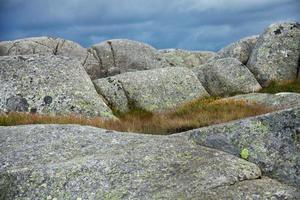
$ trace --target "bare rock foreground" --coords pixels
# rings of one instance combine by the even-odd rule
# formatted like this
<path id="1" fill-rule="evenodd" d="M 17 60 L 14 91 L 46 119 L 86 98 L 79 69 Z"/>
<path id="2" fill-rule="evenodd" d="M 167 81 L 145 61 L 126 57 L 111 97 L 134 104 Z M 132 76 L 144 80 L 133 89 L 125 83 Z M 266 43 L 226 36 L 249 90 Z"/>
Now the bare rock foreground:
<path id="1" fill-rule="evenodd" d="M 222 125 L 169 136 L 156 136 L 127 133 L 122 133 L 84 126 L 68 125 L 33 125 L 9 127 L 0 127 L 1 162 L 0 169 L 1 180 L 0 178 L 1 199 L 40 199 L 45 198 L 54 199 L 74 199 L 79 198 L 88 199 L 194 199 L 298 199 L 300 195 L 296 188 L 263 176 L 259 166 L 265 171 L 271 167 L 271 172 L 276 177 L 280 172 L 290 182 L 298 184 L 299 172 L 296 167 L 299 163 L 299 140 L 292 138 L 298 133 L 295 128 L 299 126 L 299 116 L 300 108 L 297 108 L 257 117 L 236 122 Z M 248 137 L 254 141 L 247 146 L 250 151 L 249 160 L 257 163 L 257 165 L 222 151 L 205 147 L 198 144 L 210 146 L 236 154 L 247 144 L 243 141 Z M 280 128 L 281 136 L 272 142 L 276 128 Z M 290 116 L 278 126 L 277 121 L 271 122 L 274 118 L 279 120 L 287 116 Z M 252 135 L 248 134 L 249 126 L 253 126 Z M 217 130 L 226 130 L 227 134 L 222 135 Z M 237 134 L 236 129 L 242 129 L 241 135 Z M 283 159 L 289 159 L 290 163 L 285 163 Z M 269 128 L 261 128 L 257 126 L 266 126 Z M 290 128 L 281 129 L 285 125 Z M 262 120 L 269 121 L 268 125 Z M 255 138 L 263 133 L 262 137 Z M 264 146 L 265 142 L 268 146 Z"/>

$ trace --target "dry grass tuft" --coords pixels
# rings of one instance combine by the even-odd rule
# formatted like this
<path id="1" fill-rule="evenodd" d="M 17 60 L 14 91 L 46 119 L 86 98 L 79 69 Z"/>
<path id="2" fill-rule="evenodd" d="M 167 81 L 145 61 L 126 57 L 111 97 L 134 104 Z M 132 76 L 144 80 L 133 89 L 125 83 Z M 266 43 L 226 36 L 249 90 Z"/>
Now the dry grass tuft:
<path id="1" fill-rule="evenodd" d="M 152 113 L 139 109 L 135 109 L 127 113 L 118 114 L 119 120 L 104 120 L 100 118 L 86 118 L 79 116 L 72 115 L 70 116 L 54 116 L 19 113 L 12 113 L 0 115 L 0 125 L 5 126 L 32 124 L 73 124 L 88 125 L 101 128 L 127 132 L 135 132 L 151 134 L 170 134 L 219 123 L 227 122 L 233 120 L 263 114 L 273 110 L 256 104 L 250 104 L 243 101 L 228 100 L 226 101 L 220 100 L 216 101 L 218 98 L 207 98 L 205 99 L 199 99 L 163 113 Z"/>
<path id="2" fill-rule="evenodd" d="M 300 78 L 296 79 L 298 80 L 291 81 L 275 82 L 270 82 L 270 84 L 266 87 L 259 91 L 262 93 L 271 93 L 273 94 L 281 92 L 295 92 L 300 93 Z"/>

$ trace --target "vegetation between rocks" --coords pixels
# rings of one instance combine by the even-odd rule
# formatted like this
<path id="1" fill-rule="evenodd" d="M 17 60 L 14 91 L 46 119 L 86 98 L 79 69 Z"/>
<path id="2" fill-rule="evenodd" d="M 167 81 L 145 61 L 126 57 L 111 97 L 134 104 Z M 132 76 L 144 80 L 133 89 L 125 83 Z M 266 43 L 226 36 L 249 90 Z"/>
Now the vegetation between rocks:
<path id="1" fill-rule="evenodd" d="M 115 113 L 120 120 L 105 120 L 102 118 L 87 118 L 80 116 L 73 115 L 67 116 L 56 116 L 20 113 L 12 113 L 0 115 L 0 125 L 5 126 L 32 124 L 75 124 L 86 125 L 119 131 L 130 132 L 135 132 L 151 134 L 170 134 L 184 131 L 209 125 L 221 123 L 242 118 L 263 114 L 273 110 L 257 104 L 250 104 L 240 100 L 227 100 L 221 101 L 216 98 L 210 98 L 198 99 L 168 111 L 159 113 L 157 112 L 153 113 L 145 111 L 141 109 L 135 109 L 126 113 Z"/>
<path id="2" fill-rule="evenodd" d="M 270 82 L 270 84 L 269 85 L 261 90 L 259 91 L 262 93 L 271 93 L 273 94 L 281 92 L 293 92 L 300 93 L 300 78 L 297 79 L 292 81 L 274 82 L 276 81 Z"/>

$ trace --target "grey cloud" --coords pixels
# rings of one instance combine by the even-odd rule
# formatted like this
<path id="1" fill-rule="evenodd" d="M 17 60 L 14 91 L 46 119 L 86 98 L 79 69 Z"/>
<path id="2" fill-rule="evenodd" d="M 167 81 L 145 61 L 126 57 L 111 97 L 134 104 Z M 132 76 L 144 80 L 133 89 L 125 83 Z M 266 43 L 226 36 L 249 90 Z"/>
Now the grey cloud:
<path id="1" fill-rule="evenodd" d="M 300 4 L 298 0 L 212 0 L 176 0 L 172 1 L 152 0 L 112 0 L 108 1 L 104 0 L 67 0 L 63 1 L 55 0 L 1 0 L 0 17 L 0 40 L 14 39 L 24 37 L 44 35 L 57 36 L 76 41 L 80 43 L 84 46 L 89 46 L 107 39 L 118 38 L 125 38 L 132 39 L 148 43 L 158 48 L 178 48 L 212 50 L 217 50 L 223 46 L 242 37 L 260 33 L 268 24 L 281 20 L 299 20 L 300 16 L 299 12 L 300 8 Z"/>

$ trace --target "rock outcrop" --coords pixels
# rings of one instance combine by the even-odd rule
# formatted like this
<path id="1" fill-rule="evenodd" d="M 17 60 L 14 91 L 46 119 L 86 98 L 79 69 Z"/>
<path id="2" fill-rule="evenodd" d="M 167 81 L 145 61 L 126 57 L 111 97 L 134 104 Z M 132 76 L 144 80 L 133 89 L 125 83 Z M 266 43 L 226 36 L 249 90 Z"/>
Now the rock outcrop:
<path id="1" fill-rule="evenodd" d="M 245 154 L 245 158 L 258 165 L 264 174 L 284 182 L 298 186 L 300 185 L 300 143 L 299 136 L 300 132 L 298 130 L 300 126 L 300 107 L 298 107 L 264 115 L 236 121 L 224 124 L 216 125 L 193 130 L 181 134 L 189 135 L 190 140 L 198 144 L 217 149 L 239 156 L 244 150 Z"/>
<path id="2" fill-rule="evenodd" d="M 149 111 L 160 111 L 175 107 L 181 104 L 200 97 L 210 96 L 208 94 L 192 71 L 183 67 L 168 67 L 166 68 L 156 69 L 134 72 L 130 72 L 102 79 L 94 80 L 94 84 L 98 93 L 104 96 L 111 106 L 117 110 L 124 112 L 132 108 L 140 108 Z"/>
<path id="3" fill-rule="evenodd" d="M 83 65 L 85 69 L 91 77 L 91 78 L 95 78 L 99 72 L 96 70 L 99 65 L 98 61 L 93 53 L 84 48 L 78 44 L 72 41 L 66 40 L 61 38 L 47 37 L 31 37 L 33 38 L 28 38 L 12 41 L 6 41 L 0 42 L 0 56 L 17 55 L 28 55 L 32 54 L 47 55 L 58 55 L 68 57 L 72 59 L 77 60 Z"/>
<path id="4" fill-rule="evenodd" d="M 159 51 L 165 59 L 170 65 L 170 66 L 185 67 L 190 68 L 197 67 L 206 63 L 217 54 L 215 52 L 207 51 L 190 51 L 179 49 L 165 49 L 163 50 L 159 50 Z"/>
<path id="5" fill-rule="evenodd" d="M 240 62 L 246 65 L 252 51 L 256 43 L 259 36 L 257 35 L 253 36 L 252 36 L 244 38 L 225 47 L 220 50 L 215 57 L 215 59 L 226 58 L 228 58 L 229 57 L 238 59 Z"/>
<path id="6" fill-rule="evenodd" d="M 94 78 L 101 78 L 123 73 L 144 70 L 166 67 L 168 65 L 160 55 L 157 50 L 150 45 L 135 41 L 124 39 L 115 39 L 113 40 L 109 40 L 92 46 L 90 50 L 95 53 L 99 62 L 99 66 L 94 66 L 100 70 L 98 75 Z"/>
<path id="7" fill-rule="evenodd" d="M 202 84 L 210 95 L 217 96 L 226 96 L 237 93 L 247 93 L 257 91 L 261 89 L 260 85 L 257 81 L 254 76 L 241 62 L 236 59 L 232 58 L 225 58 L 221 59 L 215 60 L 201 66 L 193 68 L 194 73 L 195 73 Z"/>
<path id="8" fill-rule="evenodd" d="M 273 24 L 267 28 L 263 34 L 259 37 L 256 45 L 252 52 L 248 62 L 247 66 L 256 77 L 259 82 L 264 86 L 268 85 L 269 81 L 278 81 L 295 80 L 298 76 L 299 71 L 300 47 L 300 23 L 287 22 L 283 23 Z"/>
<path id="9" fill-rule="evenodd" d="M 0 199 L 113 199 L 218 199 L 222 197 L 233 199 L 238 197 L 245 199 L 254 197 L 264 199 L 278 198 L 285 199 L 296 199 L 299 195 L 295 188 L 264 177 L 260 179 L 262 173 L 256 165 L 221 151 L 215 150 L 190 143 L 185 137 L 169 136 L 153 136 L 138 134 L 122 133 L 84 126 L 68 125 L 27 125 L 29 126 L 0 127 L 0 144 L 1 154 L 0 177 Z"/>
<path id="10" fill-rule="evenodd" d="M 66 57 L 50 55 L 25 55 L 21 56 L 0 56 L 0 112 L 12 112 L 19 111 L 36 113 L 59 114 L 81 114 L 87 116 L 94 116 L 113 117 L 111 110 L 97 93 L 90 79 L 81 64 L 76 60 Z"/>

